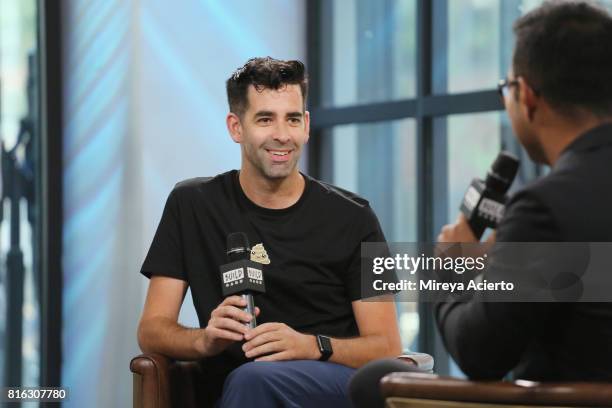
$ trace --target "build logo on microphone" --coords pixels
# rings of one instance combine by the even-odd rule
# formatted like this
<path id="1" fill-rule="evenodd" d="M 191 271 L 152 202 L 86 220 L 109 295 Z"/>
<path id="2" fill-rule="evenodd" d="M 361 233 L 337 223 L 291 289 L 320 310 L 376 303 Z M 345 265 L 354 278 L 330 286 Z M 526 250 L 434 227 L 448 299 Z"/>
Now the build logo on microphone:
<path id="1" fill-rule="evenodd" d="M 263 285 L 263 275 L 261 270 L 254 268 L 248 267 L 247 269 L 247 273 L 249 280 L 249 282 L 261 285 L 262 283 Z"/>
<path id="2" fill-rule="evenodd" d="M 244 267 L 234 269 L 223 272 L 222 276 L 223 282 L 226 287 L 242 284 L 245 279 Z M 263 284 L 263 274 L 261 270 L 251 267 L 246 267 L 247 278 L 250 283 L 261 285 Z"/>
<path id="3" fill-rule="evenodd" d="M 244 272 L 243 268 L 237 268 L 223 273 L 223 282 L 226 286 L 230 286 L 237 285 L 242 283 L 244 279 Z"/>

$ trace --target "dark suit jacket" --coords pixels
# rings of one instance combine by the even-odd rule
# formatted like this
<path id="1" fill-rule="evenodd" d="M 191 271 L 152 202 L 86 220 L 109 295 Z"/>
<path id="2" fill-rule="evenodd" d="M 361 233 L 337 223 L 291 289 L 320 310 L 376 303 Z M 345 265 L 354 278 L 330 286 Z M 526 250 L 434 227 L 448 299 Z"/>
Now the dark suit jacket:
<path id="1" fill-rule="evenodd" d="M 545 381 L 578 380 L 612 380 L 612 303 L 486 303 L 473 301 L 436 304 L 436 317 L 441 334 L 450 353 L 464 372 L 471 378 L 484 379 L 499 379 L 512 370 L 516 378 Z M 612 125 L 604 125 L 586 132 L 568 146 L 549 174 L 534 182 L 515 194 L 507 205 L 506 213 L 497 230 L 497 242 L 612 242 Z"/>

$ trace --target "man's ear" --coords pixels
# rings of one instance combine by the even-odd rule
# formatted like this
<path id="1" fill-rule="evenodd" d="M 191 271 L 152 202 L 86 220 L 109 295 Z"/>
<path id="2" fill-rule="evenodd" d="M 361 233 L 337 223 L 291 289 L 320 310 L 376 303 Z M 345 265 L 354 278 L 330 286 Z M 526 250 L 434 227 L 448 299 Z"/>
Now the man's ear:
<path id="1" fill-rule="evenodd" d="M 304 114 L 304 121 L 306 137 L 304 144 L 305 144 L 308 142 L 310 135 L 310 115 L 309 111 L 305 111 Z"/>
<path id="2" fill-rule="evenodd" d="M 239 116 L 234 113 L 229 112 L 226 118 L 226 124 L 229 132 L 232 139 L 235 143 L 242 143 L 242 135 L 243 131 Z"/>
<path id="3" fill-rule="evenodd" d="M 532 121 L 535 115 L 538 105 L 540 98 L 530 85 L 525 81 L 523 77 L 518 77 L 518 83 L 517 90 L 519 93 L 519 103 L 520 109 L 524 111 L 524 113 L 529 120 Z"/>

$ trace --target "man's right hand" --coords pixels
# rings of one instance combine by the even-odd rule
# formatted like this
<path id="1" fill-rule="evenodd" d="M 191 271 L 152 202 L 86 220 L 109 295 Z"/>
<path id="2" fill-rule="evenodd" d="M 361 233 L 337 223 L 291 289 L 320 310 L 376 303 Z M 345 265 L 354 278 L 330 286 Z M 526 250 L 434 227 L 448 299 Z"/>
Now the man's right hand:
<path id="1" fill-rule="evenodd" d="M 244 340 L 244 334 L 248 331 L 248 327 L 244 324 L 251 320 L 253 316 L 241 309 L 246 307 L 246 301 L 239 296 L 230 296 L 225 299 L 217 308 L 212 311 L 210 319 L 198 345 L 199 350 L 203 356 L 211 356 L 219 354 L 228 347 L 231 343 Z M 255 311 L 255 316 L 259 315 L 260 310 L 256 306 Z"/>

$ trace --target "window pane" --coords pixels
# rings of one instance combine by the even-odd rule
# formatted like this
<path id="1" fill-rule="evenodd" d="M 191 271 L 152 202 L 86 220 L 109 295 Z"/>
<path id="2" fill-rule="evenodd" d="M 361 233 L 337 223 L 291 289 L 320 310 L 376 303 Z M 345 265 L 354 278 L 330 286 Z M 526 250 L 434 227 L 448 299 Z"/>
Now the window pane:
<path id="1" fill-rule="evenodd" d="M 2 196 L 0 218 L 0 385 L 35 386 L 39 384 L 40 366 L 40 286 L 41 282 L 39 252 L 40 229 L 39 182 L 40 147 L 38 115 L 38 101 L 36 0 L 2 0 L 0 6 L 0 105 L 2 153 Z"/>
<path id="2" fill-rule="evenodd" d="M 500 0 L 466 0 L 458 2 L 451 0 L 448 4 L 449 44 L 449 83 L 448 90 L 452 93 L 477 89 L 491 88 L 499 78 L 501 71 L 499 54 L 501 50 L 500 43 Z"/>
<path id="3" fill-rule="evenodd" d="M 434 23 L 436 27 L 433 33 L 434 39 L 434 58 L 433 87 L 434 93 L 456 93 L 492 89 L 500 78 L 505 76 L 510 65 L 514 39 L 512 23 L 523 14 L 540 4 L 542 0 L 462 0 L 458 1 L 434 0 Z"/>
<path id="4" fill-rule="evenodd" d="M 323 2 L 321 32 L 323 41 L 321 43 L 321 84 L 322 106 L 340 106 L 369 103 L 409 98 L 415 96 L 415 72 L 416 22 L 415 18 L 416 0 L 373 1 L 369 0 L 334 0 Z"/>
<path id="5" fill-rule="evenodd" d="M 434 164 L 430 170 L 424 170 L 433 172 L 434 194 L 434 224 L 433 237 L 437 236 L 442 226 L 450 222 L 454 222 L 459 213 L 459 207 L 465 193 L 472 179 L 476 177 L 481 178 L 485 177 L 487 171 L 502 147 L 502 141 L 511 136 L 508 122 L 504 112 L 488 112 L 486 113 L 454 115 L 436 118 L 433 125 L 434 133 Z M 436 371 L 445 375 L 464 376 L 445 350 L 438 350 L 432 345 L 434 353 L 437 358 L 437 367 Z"/>
<path id="6" fill-rule="evenodd" d="M 322 136 L 325 145 L 322 149 L 331 152 L 328 170 L 323 172 L 323 179 L 342 188 L 352 191 L 367 199 L 378 217 L 388 242 L 415 242 L 417 238 L 417 216 L 416 212 L 417 198 L 416 145 L 416 122 L 410 119 L 396 121 L 366 124 L 337 126 L 329 130 Z M 415 303 L 398 303 L 399 321 L 404 348 L 411 348 L 418 331 L 419 320 Z"/>
<path id="7" fill-rule="evenodd" d="M 505 112 L 490 112 L 486 113 L 463 115 L 452 115 L 447 118 L 447 152 L 448 174 L 447 186 L 448 196 L 447 216 L 448 221 L 454 221 L 458 214 L 460 204 L 471 180 L 476 177 L 484 178 L 493 161 L 501 149 L 502 116 Z"/>
<path id="8" fill-rule="evenodd" d="M 434 54 L 433 89 L 435 94 L 467 92 L 494 88 L 499 79 L 505 77 L 510 66 L 514 44 L 514 37 L 512 26 L 514 21 L 541 4 L 543 0 L 434 0 Z M 598 2 L 612 11 L 612 0 L 603 0 Z"/>
<path id="9" fill-rule="evenodd" d="M 434 2 L 434 24 L 441 29 L 434 31 L 434 72 L 433 85 L 434 93 L 449 93 L 471 91 L 492 88 L 499 78 L 501 70 L 500 45 L 501 36 L 500 29 L 500 0 L 462 0 L 458 1 L 438 0 Z M 505 0 L 511 3 L 516 3 L 521 0 Z"/>

